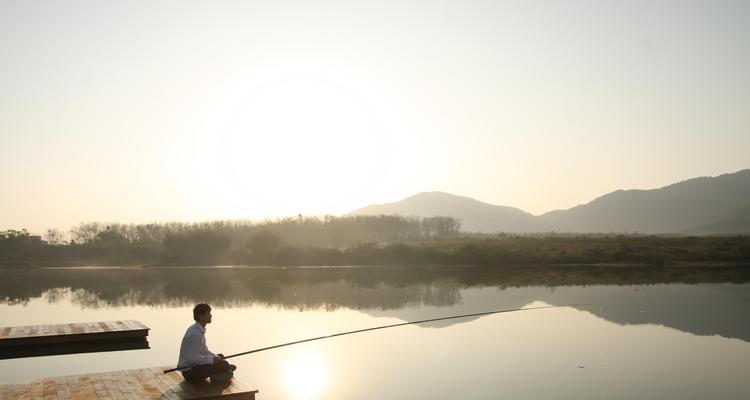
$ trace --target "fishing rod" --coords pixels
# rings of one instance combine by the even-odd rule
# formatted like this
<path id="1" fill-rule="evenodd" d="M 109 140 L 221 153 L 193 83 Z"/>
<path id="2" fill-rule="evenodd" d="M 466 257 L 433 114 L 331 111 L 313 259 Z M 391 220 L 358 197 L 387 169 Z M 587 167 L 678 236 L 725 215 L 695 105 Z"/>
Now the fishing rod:
<path id="1" fill-rule="evenodd" d="M 567 305 L 554 305 L 513 309 L 506 309 L 475 313 L 458 315 L 413 321 L 393 324 L 343 332 L 322 336 L 300 340 L 242 352 L 223 357 L 223 359 L 227 359 L 278 348 L 302 343 L 359 333 L 408 325 L 446 320 L 495 314 L 534 310 L 552 308 L 599 305 L 597 304 L 569 304 Z M 188 369 L 193 366 L 179 368 L 174 368 L 162 371 L 168 373 L 175 371 Z"/>

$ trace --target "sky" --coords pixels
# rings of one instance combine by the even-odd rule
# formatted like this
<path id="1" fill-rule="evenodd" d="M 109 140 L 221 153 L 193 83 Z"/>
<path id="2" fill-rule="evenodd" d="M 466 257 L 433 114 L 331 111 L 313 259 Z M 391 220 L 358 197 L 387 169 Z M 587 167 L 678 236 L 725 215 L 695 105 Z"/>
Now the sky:
<path id="1" fill-rule="evenodd" d="M 374 203 L 392 202 L 422 191 L 439 190 L 537 214 L 582 204 L 616 189 L 652 189 L 697 176 L 712 176 L 750 168 L 750 1 L 506 1 L 412 0 L 126 1 L 74 1 L 0 0 L 0 230 L 26 228 L 38 234 L 50 227 L 66 230 L 83 221 L 117 222 L 198 221 L 217 219 L 259 219 L 293 215 L 338 215 Z"/>

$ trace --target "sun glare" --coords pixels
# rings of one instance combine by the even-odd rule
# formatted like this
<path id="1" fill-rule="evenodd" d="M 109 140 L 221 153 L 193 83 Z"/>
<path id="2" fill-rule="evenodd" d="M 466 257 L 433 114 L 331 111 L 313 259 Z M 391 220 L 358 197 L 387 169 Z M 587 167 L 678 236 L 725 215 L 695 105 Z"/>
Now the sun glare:
<path id="1" fill-rule="evenodd" d="M 377 106 L 383 101 L 374 98 L 370 94 L 325 81 L 312 79 L 292 79 L 256 88 L 234 98 L 219 119 L 223 121 L 215 130 L 215 135 L 197 144 L 208 157 L 194 175 L 203 176 L 202 180 L 211 184 L 211 202 L 218 198 L 225 199 L 221 205 L 223 209 L 239 215 L 290 215 L 326 212 L 344 212 L 365 200 L 351 198 L 358 193 L 370 191 L 387 182 L 391 156 L 394 148 L 389 137 L 388 123 L 394 118 Z"/>
<path id="2" fill-rule="evenodd" d="M 283 363 L 283 385 L 286 391 L 295 399 L 312 399 L 319 395 L 325 388 L 328 384 L 328 367 L 326 358 L 320 352 L 313 349 L 300 348 L 295 350 Z"/>

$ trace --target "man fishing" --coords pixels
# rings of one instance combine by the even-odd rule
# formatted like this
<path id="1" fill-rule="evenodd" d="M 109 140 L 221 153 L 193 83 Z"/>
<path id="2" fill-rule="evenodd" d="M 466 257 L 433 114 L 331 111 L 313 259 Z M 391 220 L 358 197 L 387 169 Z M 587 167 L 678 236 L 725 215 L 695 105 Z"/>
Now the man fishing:
<path id="1" fill-rule="evenodd" d="M 228 363 L 222 354 L 215 354 L 208 350 L 205 337 L 206 325 L 212 322 L 211 307 L 207 304 L 202 303 L 196 305 L 193 310 L 193 317 L 196 322 L 187 329 L 182 340 L 177 367 L 182 373 L 183 377 L 189 382 L 202 381 L 209 377 L 212 382 L 226 382 L 232 379 L 236 366 Z"/>
<path id="2" fill-rule="evenodd" d="M 273 349 L 319 340 L 372 331 L 409 325 L 471 317 L 481 316 L 504 313 L 519 312 L 553 308 L 591 306 L 601 306 L 601 304 L 587 303 L 578 303 L 580 304 L 557 305 L 551 305 L 489 311 L 467 314 L 449 316 L 392 324 L 337 333 L 264 347 L 230 355 L 225 357 L 220 354 L 214 356 L 212 367 L 217 365 L 217 359 L 219 364 L 224 365 L 222 371 L 229 369 L 230 378 L 235 366 L 227 363 L 225 359 L 256 353 Z M 205 304 L 198 304 L 194 310 L 194 317 L 198 322 L 201 311 L 207 308 L 207 323 L 211 323 L 210 307 Z M 181 365 L 190 365 L 188 361 L 183 362 L 183 351 L 181 347 L 180 360 L 177 368 L 164 370 L 164 373 L 168 373 L 178 370 L 182 370 Z M 214 355 L 206 349 L 204 336 L 205 328 L 205 322 L 199 333 L 202 340 L 202 349 L 207 354 Z M 183 340 L 183 348 L 185 348 L 186 340 L 194 327 L 201 323 L 199 322 L 189 328 Z M 186 370 L 183 375 L 189 380 Z M 202 368 L 202 365 L 197 365 L 192 368 L 193 370 L 196 366 Z M 205 379 L 205 374 L 199 379 Z"/>

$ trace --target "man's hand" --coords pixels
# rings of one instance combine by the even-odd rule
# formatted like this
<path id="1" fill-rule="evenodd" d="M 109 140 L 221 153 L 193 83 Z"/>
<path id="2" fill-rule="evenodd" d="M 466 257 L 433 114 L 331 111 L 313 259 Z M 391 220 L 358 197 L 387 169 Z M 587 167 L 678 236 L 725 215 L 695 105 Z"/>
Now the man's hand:
<path id="1" fill-rule="evenodd" d="M 222 359 L 226 358 L 225 357 L 223 354 L 220 353 L 216 355 Z"/>
<path id="2" fill-rule="evenodd" d="M 223 357 L 220 355 L 215 355 L 213 358 L 213 364 L 217 364 L 221 362 Z"/>

